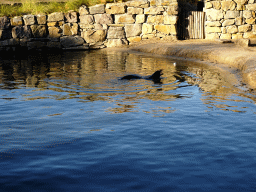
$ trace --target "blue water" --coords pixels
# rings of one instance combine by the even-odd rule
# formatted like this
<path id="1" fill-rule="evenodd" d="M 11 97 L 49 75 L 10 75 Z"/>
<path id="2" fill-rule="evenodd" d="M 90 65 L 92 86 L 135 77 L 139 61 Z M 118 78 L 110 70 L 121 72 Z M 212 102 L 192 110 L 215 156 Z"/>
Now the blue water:
<path id="1" fill-rule="evenodd" d="M 146 55 L 101 50 L 88 52 L 68 52 L 61 54 L 42 54 L 0 59 L 0 192 L 19 191 L 121 191 L 231 191 L 256 191 L 256 118 L 255 95 L 239 88 L 230 83 L 230 76 L 212 67 L 197 63 L 169 58 L 156 58 Z M 164 69 L 162 83 L 156 84 L 150 81 L 144 80 L 122 81 L 120 77 L 127 74 L 148 75 L 159 69 Z M 175 67 L 172 62 L 178 63 Z"/>

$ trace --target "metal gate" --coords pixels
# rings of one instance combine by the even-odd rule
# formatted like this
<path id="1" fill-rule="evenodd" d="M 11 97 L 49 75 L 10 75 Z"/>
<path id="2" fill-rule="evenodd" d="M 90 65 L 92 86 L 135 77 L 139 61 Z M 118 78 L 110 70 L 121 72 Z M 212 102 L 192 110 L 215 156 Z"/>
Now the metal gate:
<path id="1" fill-rule="evenodd" d="M 181 11 L 180 15 L 179 13 L 178 29 L 179 39 L 204 39 L 205 37 L 205 26 L 204 28 L 205 22 L 205 12 L 201 11 L 191 11 L 187 12 L 185 11 Z"/>

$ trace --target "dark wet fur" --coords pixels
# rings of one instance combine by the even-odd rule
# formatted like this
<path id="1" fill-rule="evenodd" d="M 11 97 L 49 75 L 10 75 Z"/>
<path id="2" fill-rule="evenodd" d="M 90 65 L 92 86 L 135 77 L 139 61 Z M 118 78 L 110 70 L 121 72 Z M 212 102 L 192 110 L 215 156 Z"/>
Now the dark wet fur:
<path id="1" fill-rule="evenodd" d="M 155 82 L 153 83 L 160 83 L 161 81 L 162 70 L 159 70 L 157 71 L 151 75 L 150 76 L 146 76 L 142 77 L 144 76 L 134 75 L 127 75 L 121 78 L 121 80 L 129 80 L 138 79 L 142 79 L 151 80 Z"/>

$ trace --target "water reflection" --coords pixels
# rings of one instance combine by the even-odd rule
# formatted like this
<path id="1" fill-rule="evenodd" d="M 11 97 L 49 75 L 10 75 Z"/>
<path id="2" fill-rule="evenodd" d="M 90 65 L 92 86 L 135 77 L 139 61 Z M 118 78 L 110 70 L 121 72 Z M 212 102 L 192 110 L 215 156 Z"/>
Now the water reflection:
<path id="1" fill-rule="evenodd" d="M 236 112 L 241 112 L 244 110 L 237 110 L 235 106 L 220 104 L 219 101 L 231 101 L 230 97 L 235 94 L 239 96 L 246 97 L 254 100 L 254 97 L 244 93 L 239 89 L 233 86 L 230 80 L 230 76 L 223 74 L 215 68 L 204 65 L 198 63 L 177 61 L 177 66 L 172 65 L 175 60 L 164 58 L 156 58 L 148 56 L 105 50 L 98 50 L 89 52 L 68 52 L 56 55 L 52 54 L 44 55 L 39 53 L 38 55 L 30 55 L 23 58 L 15 58 L 11 60 L 3 58 L 0 59 L 0 88 L 10 90 L 31 88 L 30 91 L 22 94 L 22 100 L 52 99 L 61 100 L 72 99 L 76 99 L 80 102 L 107 101 L 116 103 L 115 107 L 108 108 L 106 111 L 113 113 L 136 112 L 139 103 L 146 99 L 154 101 L 171 101 L 184 98 L 191 98 L 194 94 L 193 90 L 188 87 L 198 86 L 203 94 L 202 102 L 208 106 L 209 110 L 213 107 L 229 110 Z M 152 81 L 144 80 L 120 81 L 119 78 L 124 75 L 133 74 L 149 75 L 159 69 L 163 69 L 163 78 L 161 84 L 154 84 Z M 1 98 L 7 100 L 18 99 L 7 95 L 0 95 Z M 158 109 L 167 113 L 175 110 L 170 107 L 166 109 Z"/>

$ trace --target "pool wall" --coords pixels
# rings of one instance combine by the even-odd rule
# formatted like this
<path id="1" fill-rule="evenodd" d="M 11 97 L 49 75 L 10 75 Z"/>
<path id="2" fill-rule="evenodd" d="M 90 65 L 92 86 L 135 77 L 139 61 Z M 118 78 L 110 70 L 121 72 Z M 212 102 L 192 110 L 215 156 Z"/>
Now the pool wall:
<path id="1" fill-rule="evenodd" d="M 20 48 L 29 50 L 38 49 L 94 49 L 108 47 L 115 47 L 140 41 L 143 39 L 157 38 L 159 39 L 176 40 L 177 38 L 178 4 L 177 0 L 161 1 L 155 1 L 141 0 L 139 1 L 130 1 L 123 3 L 117 3 L 99 4 L 91 7 L 81 6 L 79 12 L 71 11 L 67 13 L 55 12 L 48 15 L 30 15 L 18 16 L 11 18 L 5 16 L 0 18 L 0 50 L 15 50 Z"/>

